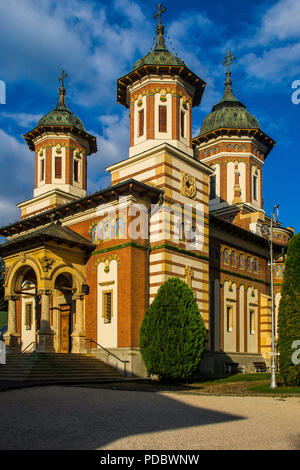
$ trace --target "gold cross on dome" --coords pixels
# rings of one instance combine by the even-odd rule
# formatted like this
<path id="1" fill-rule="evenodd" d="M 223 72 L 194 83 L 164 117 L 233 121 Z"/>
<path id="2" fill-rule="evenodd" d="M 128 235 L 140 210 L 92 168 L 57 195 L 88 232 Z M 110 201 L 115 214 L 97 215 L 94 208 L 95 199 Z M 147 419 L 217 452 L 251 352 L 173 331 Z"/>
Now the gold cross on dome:
<path id="1" fill-rule="evenodd" d="M 235 56 L 233 56 L 231 52 L 228 49 L 227 54 L 225 57 L 225 61 L 224 59 L 223 64 L 224 65 L 227 67 L 229 74 L 230 72 L 230 66 L 233 62 L 235 60 Z"/>
<path id="2" fill-rule="evenodd" d="M 59 82 L 61 82 L 61 86 L 64 87 L 64 79 L 68 77 L 68 76 L 62 69 L 61 74 L 61 75 L 58 79 Z"/>
<path id="3" fill-rule="evenodd" d="M 158 7 L 158 14 L 157 12 L 154 16 L 154 19 L 159 18 L 159 23 L 157 24 L 161 25 L 161 18 L 162 12 L 163 14 L 166 10 L 166 7 L 161 8 L 162 6 L 159 2 Z"/>
<path id="4" fill-rule="evenodd" d="M 186 266 L 185 269 L 184 273 L 186 277 L 186 279 L 185 281 L 187 285 L 191 288 L 192 288 L 192 279 L 194 275 L 193 271 L 190 266 Z"/>

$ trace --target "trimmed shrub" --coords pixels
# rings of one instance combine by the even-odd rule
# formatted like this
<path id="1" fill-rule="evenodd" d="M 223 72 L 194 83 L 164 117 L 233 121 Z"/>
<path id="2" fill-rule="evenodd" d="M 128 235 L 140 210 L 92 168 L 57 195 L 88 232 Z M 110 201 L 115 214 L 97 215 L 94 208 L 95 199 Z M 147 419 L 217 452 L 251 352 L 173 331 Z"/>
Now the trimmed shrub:
<path id="1" fill-rule="evenodd" d="M 300 232 L 291 239 L 289 244 L 282 287 L 282 294 L 279 307 L 278 326 L 278 345 L 280 354 L 279 358 L 280 364 L 280 373 L 285 384 L 293 386 L 300 385 L 300 364 L 294 364 L 292 360 L 292 355 L 296 350 L 292 348 L 293 341 L 300 340 Z"/>
<path id="2" fill-rule="evenodd" d="M 149 374 L 158 376 L 162 379 L 168 379 L 179 380 L 188 378 L 197 370 L 205 347 L 206 330 L 193 293 L 186 283 L 177 278 L 171 278 L 160 287 L 153 302 L 147 310 L 140 329 L 140 346 L 141 354 Z"/>

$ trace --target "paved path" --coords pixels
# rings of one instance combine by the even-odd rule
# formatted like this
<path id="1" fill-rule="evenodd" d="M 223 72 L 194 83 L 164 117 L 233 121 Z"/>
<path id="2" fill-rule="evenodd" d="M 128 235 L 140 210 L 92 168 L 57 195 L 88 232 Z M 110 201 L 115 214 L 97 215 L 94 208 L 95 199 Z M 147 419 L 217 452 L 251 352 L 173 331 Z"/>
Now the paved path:
<path id="1" fill-rule="evenodd" d="M 6 391 L 0 393 L 0 450 L 7 449 L 150 449 L 174 450 L 231 449 L 300 449 L 300 398 L 242 397 L 222 397 L 139 392 L 59 386 L 48 386 Z"/>

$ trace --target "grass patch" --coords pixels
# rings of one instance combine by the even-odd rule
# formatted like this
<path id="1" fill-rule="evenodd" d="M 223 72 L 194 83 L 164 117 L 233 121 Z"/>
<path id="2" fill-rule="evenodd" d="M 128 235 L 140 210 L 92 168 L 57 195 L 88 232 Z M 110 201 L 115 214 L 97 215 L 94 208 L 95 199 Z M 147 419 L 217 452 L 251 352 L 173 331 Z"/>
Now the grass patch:
<path id="1" fill-rule="evenodd" d="M 194 384 L 203 384 L 207 383 L 211 384 L 220 383 L 226 383 L 243 382 L 247 382 L 263 380 L 270 380 L 270 373 L 255 373 L 251 374 L 238 374 L 216 379 L 206 378 L 200 379 L 196 381 L 193 381 Z"/>
<path id="2" fill-rule="evenodd" d="M 290 387 L 282 385 L 279 384 L 277 388 L 274 389 L 270 388 L 270 384 L 260 384 L 249 388 L 248 390 L 252 392 L 261 393 L 266 393 L 283 395 L 288 394 L 300 394 L 300 387 Z"/>
<path id="3" fill-rule="evenodd" d="M 7 326 L 8 322 L 8 312 L 6 311 L 0 311 L 0 328 L 5 327 L 3 326 Z"/>

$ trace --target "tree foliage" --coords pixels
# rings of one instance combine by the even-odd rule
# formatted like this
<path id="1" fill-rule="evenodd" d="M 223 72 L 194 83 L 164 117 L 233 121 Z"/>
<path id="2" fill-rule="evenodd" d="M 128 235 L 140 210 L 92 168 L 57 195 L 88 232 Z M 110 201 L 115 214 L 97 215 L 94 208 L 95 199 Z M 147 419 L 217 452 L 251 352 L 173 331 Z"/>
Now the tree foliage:
<path id="1" fill-rule="evenodd" d="M 290 240 L 288 249 L 283 282 L 282 286 L 281 299 L 279 307 L 278 326 L 278 344 L 280 355 L 280 372 L 284 382 L 287 385 L 300 385 L 300 364 L 295 364 L 292 359 L 292 355 L 297 351 L 293 347 L 293 343 L 300 340 L 300 232 Z"/>
<path id="2" fill-rule="evenodd" d="M 147 310 L 140 329 L 140 346 L 141 354 L 149 374 L 157 375 L 163 379 L 173 379 L 178 380 L 188 378 L 199 366 L 205 347 L 206 330 L 193 293 L 186 283 L 177 278 L 171 278 L 160 287 L 152 304 Z"/>

